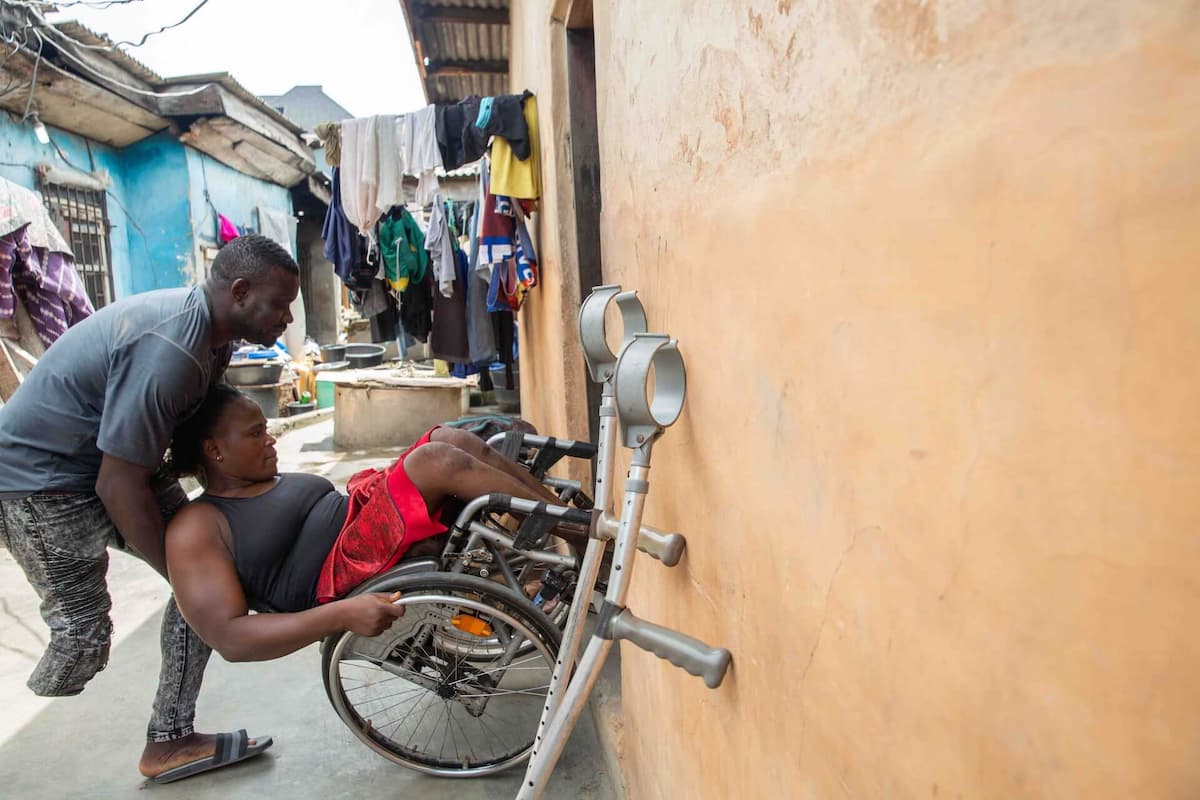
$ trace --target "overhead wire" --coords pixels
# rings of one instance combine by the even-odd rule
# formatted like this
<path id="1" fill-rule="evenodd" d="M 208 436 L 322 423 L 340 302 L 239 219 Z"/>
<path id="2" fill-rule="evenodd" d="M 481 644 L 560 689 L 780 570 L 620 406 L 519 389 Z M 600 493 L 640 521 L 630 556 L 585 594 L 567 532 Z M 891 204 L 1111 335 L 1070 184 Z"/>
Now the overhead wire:
<path id="1" fill-rule="evenodd" d="M 146 33 L 138 41 L 125 40 L 108 44 L 89 44 L 71 38 L 72 43 L 82 48 L 103 51 L 113 51 L 123 46 L 140 47 L 151 37 L 181 26 L 189 20 L 202 8 L 207 4 L 210 0 L 200 0 L 185 16 L 176 22 L 163 26 L 156 30 Z M 114 5 L 122 5 L 135 0 L 101 0 L 95 5 L 84 0 L 77 0 L 77 2 L 66 4 L 55 4 L 60 9 L 76 5 L 80 5 L 100 9 L 105 9 Z M 41 14 L 41 7 L 45 5 L 34 0 L 3 0 L 3 5 L 14 5 L 24 7 L 28 9 L 38 16 L 43 23 L 51 25 Z"/>

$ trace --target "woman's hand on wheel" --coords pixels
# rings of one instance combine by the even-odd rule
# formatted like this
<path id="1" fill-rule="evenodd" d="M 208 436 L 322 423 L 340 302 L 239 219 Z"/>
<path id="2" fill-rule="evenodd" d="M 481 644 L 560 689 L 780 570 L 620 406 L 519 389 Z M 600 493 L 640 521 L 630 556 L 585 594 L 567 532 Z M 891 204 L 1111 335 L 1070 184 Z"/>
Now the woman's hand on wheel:
<path id="1" fill-rule="evenodd" d="M 355 634 L 370 637 L 379 635 L 388 629 L 396 619 L 404 614 L 405 607 L 393 604 L 402 596 L 398 591 L 391 593 L 368 593 L 341 601 L 344 605 L 344 627 Z"/>

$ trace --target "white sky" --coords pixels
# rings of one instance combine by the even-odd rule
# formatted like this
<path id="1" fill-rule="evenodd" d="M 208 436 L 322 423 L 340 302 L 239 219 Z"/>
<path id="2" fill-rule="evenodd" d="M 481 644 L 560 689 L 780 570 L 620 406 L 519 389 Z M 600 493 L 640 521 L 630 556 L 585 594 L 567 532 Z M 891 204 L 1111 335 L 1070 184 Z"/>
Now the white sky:
<path id="1" fill-rule="evenodd" d="M 293 86 L 305 84 L 323 85 L 325 93 L 356 116 L 408 112 L 425 104 L 399 0 L 211 0 L 182 26 L 151 37 L 142 47 L 124 49 L 163 77 L 210 72 L 230 72 L 246 88 L 258 95 L 281 95 Z M 104 9 L 82 5 L 67 7 L 71 0 L 62 0 L 59 13 L 49 16 L 52 21 L 76 20 L 116 41 L 140 39 L 143 34 L 182 19 L 201 0 L 141 0 Z"/>

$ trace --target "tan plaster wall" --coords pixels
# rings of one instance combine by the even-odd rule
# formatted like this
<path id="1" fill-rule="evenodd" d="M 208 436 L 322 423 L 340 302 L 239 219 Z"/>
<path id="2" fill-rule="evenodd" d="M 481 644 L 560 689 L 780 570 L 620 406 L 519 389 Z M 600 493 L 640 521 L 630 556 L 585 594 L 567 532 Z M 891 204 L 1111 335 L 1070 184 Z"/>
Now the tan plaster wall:
<path id="1" fill-rule="evenodd" d="M 530 294 L 518 315 L 521 377 L 522 414 L 544 434 L 588 440 L 585 364 L 575 328 L 580 295 L 574 228 L 573 194 L 570 165 L 563 26 L 552 21 L 550 0 L 517 4 L 511 11 L 511 30 L 515 46 L 510 68 L 513 93 L 528 89 L 537 95 L 542 156 L 543 196 L 533 229 L 540 261 L 539 285 Z M 553 471 L 579 480 L 591 475 L 588 463 L 566 459 Z"/>
<path id="2" fill-rule="evenodd" d="M 640 290 L 653 328 L 678 336 L 689 367 L 688 409 L 655 451 L 646 521 L 688 535 L 686 561 L 672 571 L 640 556 L 629 605 L 639 614 L 732 649 L 735 670 L 718 691 L 630 646 L 622 649 L 627 778 L 631 797 L 1194 797 L 1200 795 L 1200 643 L 1194 628 L 1200 605 L 1200 270 L 1200 5 L 1179 0 L 1150 3 L 1076 0 L 691 1 L 596 3 L 606 280 Z M 515 2 L 514 61 L 535 91 L 556 75 L 544 2 Z M 525 377 L 556 371 L 565 310 L 544 290 L 526 316 Z M 547 176 L 563 168 L 556 151 L 545 156 Z M 542 96 L 544 119 L 566 114 Z"/>

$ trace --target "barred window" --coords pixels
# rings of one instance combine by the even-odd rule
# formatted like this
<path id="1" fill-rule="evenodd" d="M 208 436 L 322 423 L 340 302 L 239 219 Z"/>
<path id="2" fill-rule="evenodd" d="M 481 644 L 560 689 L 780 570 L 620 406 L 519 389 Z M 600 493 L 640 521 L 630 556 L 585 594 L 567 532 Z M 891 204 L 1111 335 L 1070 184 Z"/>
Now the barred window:
<path id="1" fill-rule="evenodd" d="M 95 308 L 99 309 L 113 300 L 113 285 L 109 236 L 111 228 L 107 216 L 106 193 L 59 184 L 43 184 L 42 191 L 47 208 L 72 249 L 77 271 Z"/>

